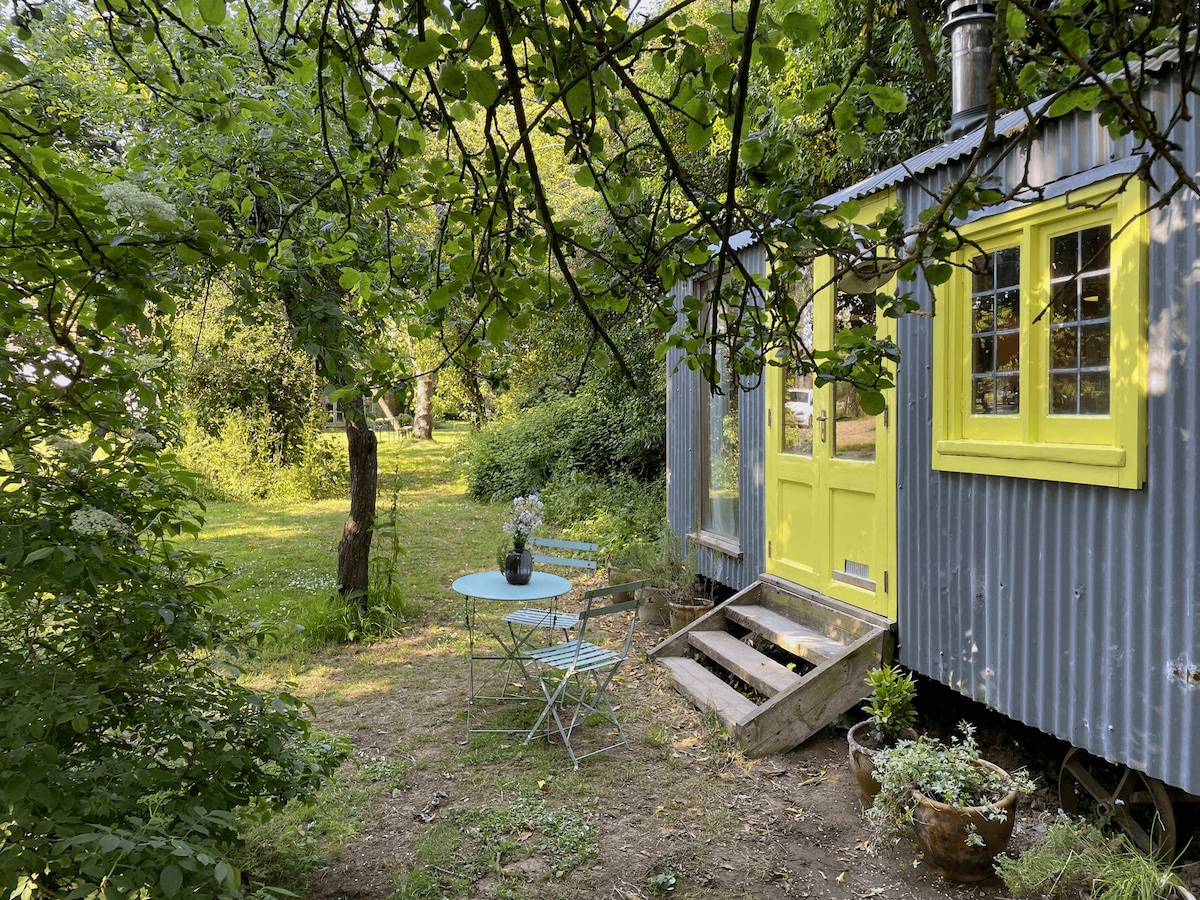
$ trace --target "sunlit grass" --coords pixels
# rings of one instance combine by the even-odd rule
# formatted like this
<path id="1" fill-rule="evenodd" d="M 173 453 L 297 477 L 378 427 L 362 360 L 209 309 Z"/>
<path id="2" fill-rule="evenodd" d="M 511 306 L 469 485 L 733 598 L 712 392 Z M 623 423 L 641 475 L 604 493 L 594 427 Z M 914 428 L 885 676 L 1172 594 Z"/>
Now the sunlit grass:
<path id="1" fill-rule="evenodd" d="M 279 642 L 266 650 L 265 658 L 277 664 L 306 664 L 309 641 L 299 626 L 321 620 L 337 593 L 336 552 L 348 510 L 348 499 L 306 502 L 210 503 L 199 548 L 215 556 L 229 572 L 220 583 L 226 594 L 223 610 L 243 614 L 277 628 Z M 385 528 L 394 497 L 401 554 L 395 561 L 400 593 L 430 621 L 450 622 L 459 620 L 461 600 L 449 588 L 458 575 L 493 566 L 505 510 L 469 499 L 464 482 L 454 471 L 453 458 L 467 430 L 460 426 L 437 431 L 433 442 L 382 438 L 379 444 L 379 486 L 376 529 Z M 374 552 L 386 552 L 386 542 L 377 535 Z"/>

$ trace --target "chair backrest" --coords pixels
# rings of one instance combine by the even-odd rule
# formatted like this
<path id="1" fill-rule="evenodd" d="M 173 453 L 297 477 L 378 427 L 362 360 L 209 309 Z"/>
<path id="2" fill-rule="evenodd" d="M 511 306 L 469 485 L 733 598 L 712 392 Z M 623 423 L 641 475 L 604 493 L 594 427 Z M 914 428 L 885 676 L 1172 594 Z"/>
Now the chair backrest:
<path id="1" fill-rule="evenodd" d="M 616 615 L 628 611 L 632 611 L 626 631 L 620 656 L 624 658 L 628 654 L 637 618 L 636 611 L 645 601 L 645 591 L 651 583 L 647 580 L 638 581 L 592 589 L 584 592 L 579 617 L 578 639 L 582 642 L 585 638 L 589 621 L 600 617 Z M 614 595 L 627 593 L 632 595 L 633 599 L 614 603 L 603 604 L 604 599 Z"/>
<path id="2" fill-rule="evenodd" d="M 534 563 L 584 569 L 590 572 L 597 570 L 595 557 L 599 549 L 598 543 L 571 541 L 534 537 L 529 542 Z M 554 551 L 550 553 L 538 552 L 544 550 Z"/>

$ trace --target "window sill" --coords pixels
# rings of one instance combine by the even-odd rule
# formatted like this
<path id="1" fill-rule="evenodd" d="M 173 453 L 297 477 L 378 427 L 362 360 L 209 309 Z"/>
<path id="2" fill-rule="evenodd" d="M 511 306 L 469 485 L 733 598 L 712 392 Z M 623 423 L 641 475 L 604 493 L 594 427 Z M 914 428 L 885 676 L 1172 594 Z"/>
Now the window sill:
<path id="1" fill-rule="evenodd" d="M 738 560 L 742 558 L 739 541 L 726 537 L 707 532 L 688 533 L 688 539 L 698 545 L 714 550 Z"/>
<path id="2" fill-rule="evenodd" d="M 994 475 L 1135 489 L 1140 488 L 1144 478 L 1123 447 L 1074 444 L 1032 444 L 998 441 L 964 440 L 941 440 L 934 443 L 933 466 L 936 470 L 971 474 Z"/>

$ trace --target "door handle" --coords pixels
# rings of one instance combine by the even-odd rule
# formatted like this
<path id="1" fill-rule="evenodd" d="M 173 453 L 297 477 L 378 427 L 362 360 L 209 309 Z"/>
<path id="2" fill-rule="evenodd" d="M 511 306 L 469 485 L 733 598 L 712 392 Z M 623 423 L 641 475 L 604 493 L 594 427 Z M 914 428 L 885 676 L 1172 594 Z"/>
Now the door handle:
<path id="1" fill-rule="evenodd" d="M 827 410 L 822 410 L 822 414 L 816 418 L 820 423 L 820 433 L 822 443 L 827 441 L 826 425 L 827 419 Z"/>

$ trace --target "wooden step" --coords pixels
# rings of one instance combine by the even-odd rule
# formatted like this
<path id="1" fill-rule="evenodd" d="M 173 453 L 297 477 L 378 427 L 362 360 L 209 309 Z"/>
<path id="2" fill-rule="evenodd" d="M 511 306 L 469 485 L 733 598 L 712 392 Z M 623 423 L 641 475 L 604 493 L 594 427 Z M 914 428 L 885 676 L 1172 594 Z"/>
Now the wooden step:
<path id="1" fill-rule="evenodd" d="M 701 631 L 689 633 L 689 643 L 712 660 L 750 685 L 761 694 L 770 697 L 789 689 L 801 680 L 800 675 L 754 649 L 727 632 Z"/>
<path id="2" fill-rule="evenodd" d="M 725 607 L 726 618 L 761 635 L 776 645 L 801 658 L 817 664 L 834 657 L 845 651 L 846 646 L 834 638 L 819 633 L 763 606 L 751 605 L 738 605 Z"/>
<path id="3" fill-rule="evenodd" d="M 663 657 L 658 662 L 670 670 L 676 689 L 701 709 L 712 709 L 725 727 L 734 727 L 754 716 L 758 708 L 755 704 L 694 660 L 684 657 Z"/>

